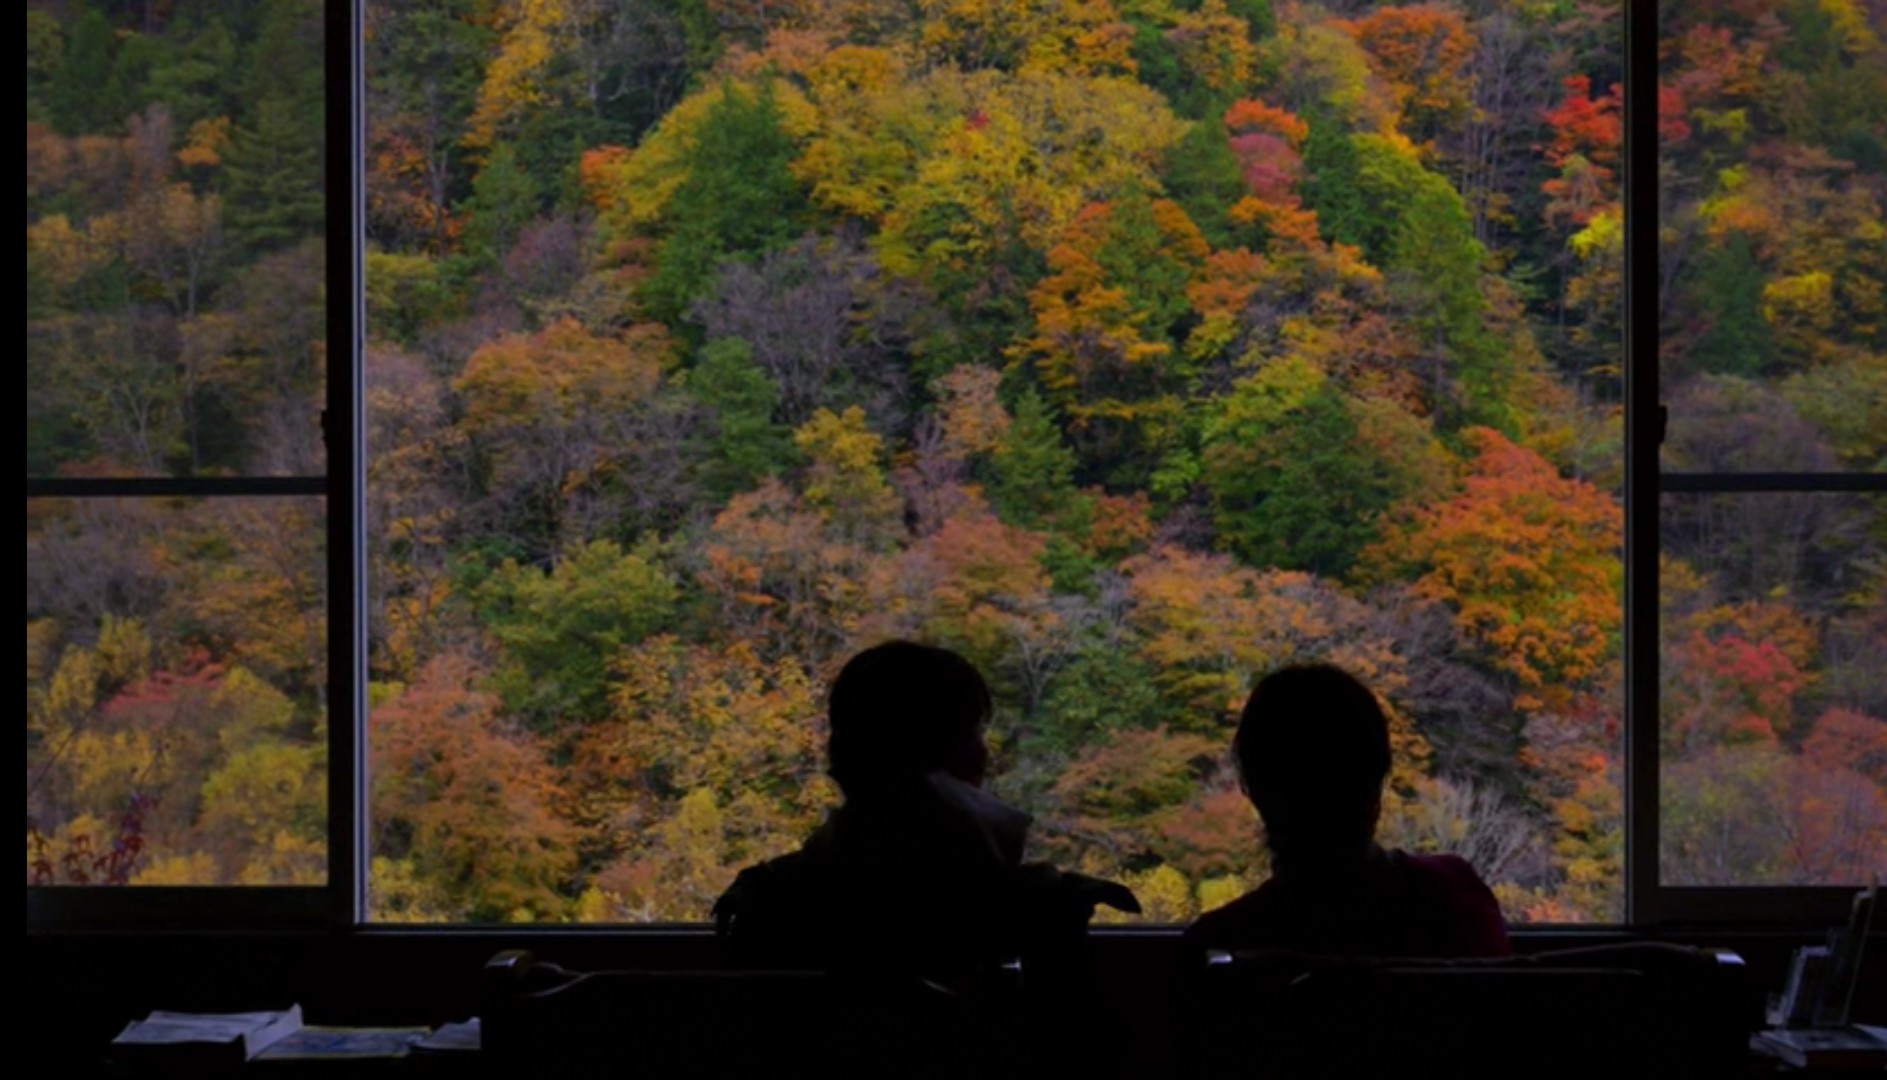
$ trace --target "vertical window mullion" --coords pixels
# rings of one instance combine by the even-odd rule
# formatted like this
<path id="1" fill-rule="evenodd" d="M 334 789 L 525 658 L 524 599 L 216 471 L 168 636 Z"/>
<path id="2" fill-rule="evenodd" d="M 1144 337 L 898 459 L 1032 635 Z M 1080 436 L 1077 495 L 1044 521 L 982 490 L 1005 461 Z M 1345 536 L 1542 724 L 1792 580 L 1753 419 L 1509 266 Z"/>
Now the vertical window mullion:
<path id="1" fill-rule="evenodd" d="M 362 271 L 364 118 L 360 0 L 325 0 L 325 40 L 328 336 L 329 350 L 325 431 L 328 467 L 329 649 L 329 910 L 335 924 L 352 925 L 361 920 L 364 891 L 364 767 L 365 677 L 362 590 L 364 430 L 361 420 L 364 299 Z"/>

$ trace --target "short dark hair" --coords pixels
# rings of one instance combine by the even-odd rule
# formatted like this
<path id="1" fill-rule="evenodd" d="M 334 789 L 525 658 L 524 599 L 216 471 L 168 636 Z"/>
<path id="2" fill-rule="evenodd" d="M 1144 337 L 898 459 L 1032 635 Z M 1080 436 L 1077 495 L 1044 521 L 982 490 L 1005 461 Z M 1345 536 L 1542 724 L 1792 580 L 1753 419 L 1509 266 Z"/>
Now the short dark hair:
<path id="1" fill-rule="evenodd" d="M 952 650 L 906 641 L 893 641 L 864 650 L 845 664 L 829 690 L 828 772 L 847 794 L 875 785 L 920 776 L 947 766 L 967 740 L 978 739 L 993 710 L 989 685 L 970 662 Z"/>
<path id="2" fill-rule="evenodd" d="M 1358 679 L 1334 665 L 1314 664 L 1285 667 L 1259 681 L 1245 706 L 1234 741 L 1234 754 L 1245 789 L 1266 824 L 1267 840 L 1276 855 L 1283 848 L 1365 844 L 1373 835 L 1375 811 L 1391 766 L 1388 720 L 1376 695 Z"/>

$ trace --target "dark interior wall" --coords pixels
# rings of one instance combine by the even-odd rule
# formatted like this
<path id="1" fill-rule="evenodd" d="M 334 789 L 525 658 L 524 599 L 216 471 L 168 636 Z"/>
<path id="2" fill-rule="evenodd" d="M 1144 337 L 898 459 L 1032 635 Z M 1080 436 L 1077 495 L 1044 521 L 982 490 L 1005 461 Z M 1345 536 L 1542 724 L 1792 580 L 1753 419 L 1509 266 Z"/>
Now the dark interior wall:
<path id="1" fill-rule="evenodd" d="M 714 937 L 705 931 L 598 932 L 368 931 L 329 934 L 129 934 L 28 933 L 25 1030 L 77 1051 L 102 1045 L 128 1020 L 156 1008 L 232 1012 L 302 1003 L 311 1022 L 372 1025 L 436 1024 L 477 1014 L 478 973 L 486 959 L 503 948 L 523 948 L 572 968 L 716 969 L 726 965 Z M 1158 1041 L 1163 1011 L 1181 964 L 1172 931 L 1095 931 L 1093 978 L 1127 1040 Z M 1772 932 L 1669 936 L 1665 939 L 1734 949 L 1750 964 L 1750 985 L 1758 990 L 1779 988 L 1791 949 L 1817 940 L 1813 934 Z M 1859 1005 L 1861 1018 L 1887 1022 L 1887 941 L 1876 938 Z M 1626 940 L 1622 934 L 1533 932 L 1515 935 L 1517 949 L 1533 952 Z M 1752 993 L 1748 1015 L 1760 1016 L 1761 998 Z"/>

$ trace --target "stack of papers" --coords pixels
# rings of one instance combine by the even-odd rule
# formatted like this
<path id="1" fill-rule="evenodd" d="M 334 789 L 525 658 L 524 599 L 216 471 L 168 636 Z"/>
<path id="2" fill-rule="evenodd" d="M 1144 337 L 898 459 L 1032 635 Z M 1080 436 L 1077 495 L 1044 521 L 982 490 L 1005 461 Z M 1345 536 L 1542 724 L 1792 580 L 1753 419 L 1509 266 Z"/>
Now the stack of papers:
<path id="1" fill-rule="evenodd" d="M 276 1061 L 402 1058 L 417 1047 L 441 1051 L 478 1050 L 480 1041 L 478 1020 L 449 1025 L 436 1033 L 428 1027 L 364 1028 L 304 1025 L 300 1005 L 281 1011 L 226 1014 L 205 1014 L 156 1011 L 143 1020 L 131 1022 L 113 1041 L 112 1053 L 115 1058 L 148 1062 L 161 1059 L 165 1068 L 190 1066 L 233 1065 L 255 1060 Z"/>
<path id="2" fill-rule="evenodd" d="M 113 1040 L 114 1052 L 120 1055 L 204 1058 L 249 1062 L 302 1029 L 302 1013 L 299 1005 L 283 1011 L 224 1014 L 206 1014 L 154 1011 L 145 1020 L 133 1021 Z"/>

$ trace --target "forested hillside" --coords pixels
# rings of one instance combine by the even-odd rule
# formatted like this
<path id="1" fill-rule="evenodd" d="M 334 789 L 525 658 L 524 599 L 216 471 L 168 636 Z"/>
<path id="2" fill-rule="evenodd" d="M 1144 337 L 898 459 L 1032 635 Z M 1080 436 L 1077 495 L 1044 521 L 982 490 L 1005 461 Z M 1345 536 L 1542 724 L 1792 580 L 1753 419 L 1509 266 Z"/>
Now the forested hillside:
<path id="1" fill-rule="evenodd" d="M 1289 660 L 1331 659 L 1371 681 L 1391 705 L 1396 752 L 1385 839 L 1474 859 L 1516 920 L 1612 920 L 1622 908 L 1622 16 L 1605 0 L 1474 0 L 1403 5 L 1255 0 L 369 0 L 367 199 L 372 911 L 388 920 L 699 920 L 738 867 L 792 848 L 834 798 L 822 771 L 822 685 L 863 644 L 908 635 L 962 650 L 997 689 L 995 789 L 1036 814 L 1039 855 L 1131 882 L 1156 920 L 1186 920 L 1261 880 L 1266 862 L 1223 751 L 1252 677 Z M 28 475 L 319 474 L 324 356 L 319 6 L 306 0 L 35 0 L 28 4 Z M 325 842 L 324 548 L 318 499 L 28 503 L 28 880 L 245 883 L 319 881 Z M 1672 470 L 1880 471 L 1887 459 L 1887 16 L 1878 0 L 1700 0 L 1662 5 L 1662 368 Z M 1664 513 L 1664 870 L 1667 882 L 1855 883 L 1887 865 L 1887 523 L 1878 504 L 1845 495 L 1668 496 Z"/>

